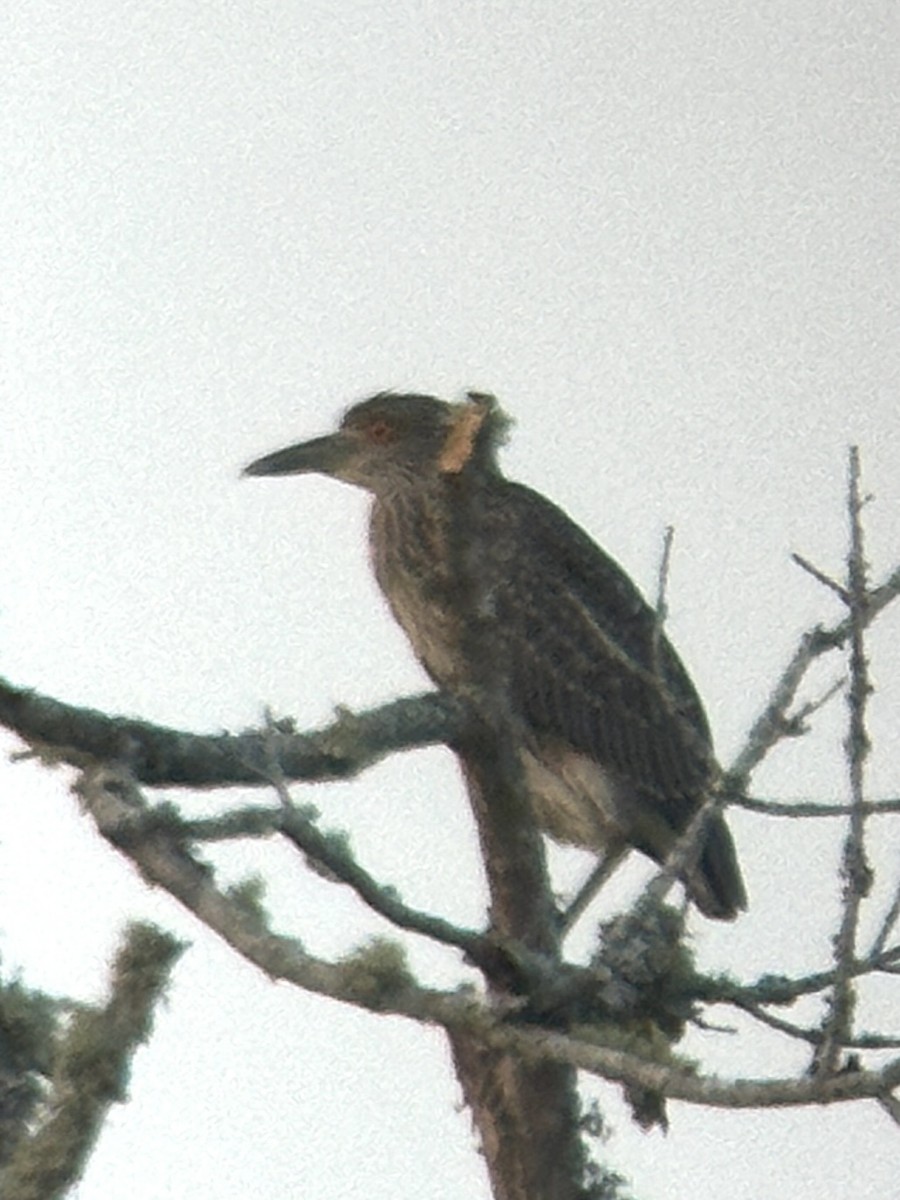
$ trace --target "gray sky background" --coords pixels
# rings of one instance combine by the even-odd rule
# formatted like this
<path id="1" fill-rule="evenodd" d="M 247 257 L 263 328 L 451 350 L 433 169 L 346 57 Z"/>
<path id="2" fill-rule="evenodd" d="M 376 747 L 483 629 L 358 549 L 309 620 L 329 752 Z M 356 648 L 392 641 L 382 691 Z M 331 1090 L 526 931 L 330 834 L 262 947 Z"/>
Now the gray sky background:
<path id="1" fill-rule="evenodd" d="M 506 470 L 556 498 L 652 592 L 664 524 L 677 526 L 669 628 L 701 688 L 726 762 L 805 626 L 838 616 L 836 601 L 788 562 L 793 549 L 840 573 L 847 443 L 860 443 L 869 490 L 870 559 L 876 578 L 898 562 L 899 196 L 897 8 L 883 3 L 486 4 L 157 3 L 89 0 L 72 8 L 35 0 L 3 15 L 0 282 L 3 322 L 0 460 L 2 673 L 62 699 L 201 731 L 255 724 L 265 703 L 309 726 L 327 719 L 336 703 L 365 707 L 425 682 L 367 575 L 363 496 L 324 480 L 240 482 L 240 465 L 285 441 L 325 430 L 345 404 L 386 386 L 457 395 L 468 386 L 495 391 L 516 420 Z M 67 794 L 65 774 L 1 764 L 0 954 L 35 986 L 95 998 L 124 919 L 148 915 L 191 939 L 151 1044 L 136 1060 L 130 1103 L 115 1110 L 76 1196 L 81 1200 L 178 1196 L 422 1200 L 488 1196 L 469 1125 L 438 1034 L 336 1007 L 258 978 L 101 846 Z M 669 1137 L 634 1131 L 613 1087 L 588 1081 L 616 1128 L 605 1152 L 643 1200 L 894 1195 L 900 1165 L 897 1132 L 875 1106 L 789 1113 L 725 1113 L 674 1106 Z M 451 758 L 437 750 L 391 761 L 354 784 L 314 790 L 325 824 L 348 829 L 360 859 L 411 902 L 475 924 L 484 911 L 473 837 Z M 700 960 L 749 978 L 764 971 L 804 972 L 827 964 L 836 914 L 838 828 L 733 817 L 751 895 L 752 912 L 732 928 L 695 922 Z M 228 878 L 271 870 L 270 904 L 279 924 L 320 953 L 340 954 L 378 927 L 348 895 L 300 869 L 283 848 L 216 850 Z M 842 795 L 840 702 L 817 718 L 815 739 L 780 748 L 756 781 L 759 793 L 789 797 Z M 895 613 L 873 637 L 872 795 L 896 794 L 900 657 Z M 801 1069 L 805 1057 L 771 1037 L 713 1034 L 692 1043 L 722 1073 L 763 1074 Z M 863 923 L 871 931 L 898 877 L 896 827 L 872 823 L 872 857 L 884 875 Z M 449 985 L 463 976 L 454 957 L 414 944 L 410 953 L 422 978 Z M 878 985 L 862 1004 L 862 1023 L 897 1030 L 896 996 Z M 625 902 L 647 873 L 635 862 L 614 883 L 598 912 Z M 561 886 L 572 886 L 589 864 L 576 853 L 552 855 Z M 247 797 L 187 798 L 190 813 Z"/>

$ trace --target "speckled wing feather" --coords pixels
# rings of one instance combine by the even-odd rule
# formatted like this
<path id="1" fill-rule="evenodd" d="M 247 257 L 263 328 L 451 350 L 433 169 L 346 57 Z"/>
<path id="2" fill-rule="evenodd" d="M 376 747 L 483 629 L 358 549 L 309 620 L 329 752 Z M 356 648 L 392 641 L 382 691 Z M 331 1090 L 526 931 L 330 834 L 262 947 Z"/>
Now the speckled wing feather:
<path id="1" fill-rule="evenodd" d="M 623 570 L 556 506 L 524 486 L 506 481 L 492 493 L 482 517 L 497 530 L 488 543 L 500 549 L 492 591 L 513 707 L 536 734 L 560 739 L 636 785 L 645 797 L 665 807 L 667 821 L 676 829 L 684 826 L 701 801 L 713 768 L 710 735 L 702 704 L 680 660 L 664 635 L 654 641 L 655 615 Z M 506 559 L 502 546 L 515 545 L 516 553 Z"/>

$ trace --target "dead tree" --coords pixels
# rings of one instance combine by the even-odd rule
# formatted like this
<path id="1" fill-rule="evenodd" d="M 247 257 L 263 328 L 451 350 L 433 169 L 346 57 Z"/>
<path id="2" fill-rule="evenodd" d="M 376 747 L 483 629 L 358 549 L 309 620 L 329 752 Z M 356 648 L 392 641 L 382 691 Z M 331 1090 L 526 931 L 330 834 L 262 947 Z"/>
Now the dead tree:
<path id="1" fill-rule="evenodd" d="M 858 455 L 851 453 L 848 491 L 849 547 L 845 577 L 840 582 L 798 556 L 799 564 L 842 600 L 847 613 L 839 623 L 805 632 L 740 751 L 673 846 L 635 907 L 602 925 L 595 954 L 586 965 L 567 962 L 538 829 L 523 798 L 520 770 L 503 723 L 468 698 L 437 692 L 401 699 L 361 714 L 342 711 L 329 727 L 308 733 L 269 716 L 261 730 L 203 737 L 74 707 L 10 684 L 0 683 L 0 722 L 25 742 L 27 755 L 74 768 L 73 789 L 104 840 L 129 861 L 149 885 L 162 888 L 240 955 L 270 977 L 378 1014 L 392 1013 L 445 1031 L 497 1200 L 581 1200 L 616 1195 L 617 1181 L 591 1161 L 582 1137 L 591 1119 L 580 1111 L 575 1076 L 582 1071 L 622 1086 L 641 1125 L 665 1124 L 668 1101 L 738 1109 L 874 1101 L 900 1125 L 900 1030 L 861 1034 L 854 1019 L 855 996 L 867 977 L 900 975 L 900 888 L 877 887 L 865 850 L 869 817 L 900 812 L 900 799 L 870 800 L 866 793 L 868 671 L 865 632 L 900 592 L 900 568 L 873 586 L 865 562 Z M 697 849 L 706 820 L 730 804 L 780 818 L 844 820 L 846 833 L 841 870 L 841 911 L 832 960 L 804 978 L 770 974 L 755 980 L 701 975 L 681 941 L 685 909 L 666 903 Z M 388 884 L 376 878 L 295 799 L 292 787 L 353 777 L 391 753 L 445 743 L 461 757 L 491 893 L 485 929 L 467 928 L 405 904 Z M 274 928 L 257 897 L 221 886 L 201 849 L 229 839 L 281 838 L 298 851 L 298 865 L 310 864 L 396 927 L 454 949 L 484 980 L 480 992 L 426 989 L 412 976 L 399 942 L 376 940 L 339 962 L 313 956 Z M 842 695 L 846 703 L 847 801 L 780 804 L 753 794 L 753 774 L 776 744 L 804 733 L 823 704 Z M 679 1058 L 677 1043 L 690 1022 L 703 1023 L 714 1008 L 731 1008 L 809 1047 L 809 1069 L 784 1078 L 718 1078 Z M 36 1139 L 71 1106 L 80 1106 L 82 1134 L 69 1145 L 70 1179 L 76 1178 L 103 1111 L 117 1094 L 114 1077 L 85 1099 L 85 1089 L 58 1085 L 58 1067 L 46 1066 L 48 1103 L 37 1131 L 24 1135 L 0 1173 L 9 1200 L 42 1194 L 27 1189 L 23 1164 L 34 1161 Z M 275 800 L 196 820 L 169 801 L 153 805 L 146 794 L 160 788 L 207 789 L 258 788 Z M 148 1009 L 178 948 L 169 938 L 153 941 L 152 968 L 132 1027 L 138 1037 L 147 1035 Z M 809 667 L 824 655 L 845 656 L 846 672 L 824 695 L 804 699 L 802 690 Z M 808 996 L 824 997 L 824 1017 L 806 1025 L 781 1015 L 795 1000 Z M 876 938 L 861 945 L 858 914 L 865 903 L 883 905 Z"/>

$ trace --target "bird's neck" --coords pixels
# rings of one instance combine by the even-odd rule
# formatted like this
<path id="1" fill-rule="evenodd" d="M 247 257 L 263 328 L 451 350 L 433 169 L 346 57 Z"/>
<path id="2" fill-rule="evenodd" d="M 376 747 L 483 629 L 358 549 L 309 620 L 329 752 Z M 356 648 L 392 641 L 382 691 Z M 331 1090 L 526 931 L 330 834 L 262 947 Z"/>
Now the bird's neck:
<path id="1" fill-rule="evenodd" d="M 481 543 L 473 523 L 478 521 L 478 491 L 467 488 L 467 480 L 437 480 L 433 484 L 406 488 L 374 499 L 370 524 L 370 549 L 375 576 L 396 618 L 411 641 L 416 654 L 436 683 L 451 687 L 456 685 L 468 617 L 475 606 L 470 595 L 473 587 L 472 549 Z"/>
<path id="2" fill-rule="evenodd" d="M 376 574 L 387 592 L 382 576 L 384 570 L 425 578 L 446 569 L 449 562 L 453 527 L 458 514 L 454 493 L 459 489 L 449 488 L 444 478 L 423 479 L 375 495 L 370 516 L 370 540 Z"/>

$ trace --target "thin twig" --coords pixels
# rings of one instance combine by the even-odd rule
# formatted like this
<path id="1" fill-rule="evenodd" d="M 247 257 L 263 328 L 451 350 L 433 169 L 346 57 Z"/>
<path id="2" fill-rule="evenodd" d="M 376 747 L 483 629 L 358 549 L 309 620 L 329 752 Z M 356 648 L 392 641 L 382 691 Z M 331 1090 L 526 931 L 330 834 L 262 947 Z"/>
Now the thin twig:
<path id="1" fill-rule="evenodd" d="M 849 596 L 846 588 L 827 574 L 816 567 L 807 559 L 797 553 L 791 553 L 791 559 L 799 566 L 816 580 L 837 594 L 845 604 L 849 604 Z"/>
<path id="2" fill-rule="evenodd" d="M 816 627 L 805 632 L 770 696 L 763 710 L 751 727 L 743 747 L 733 761 L 725 777 L 724 788 L 729 798 L 747 793 L 752 773 L 776 744 L 792 732 L 790 710 L 799 687 L 812 663 L 821 656 L 844 645 L 852 634 L 852 620 L 848 617 L 831 628 Z M 863 627 L 870 625 L 885 607 L 900 595 L 900 567 L 896 567 L 880 586 L 868 593 L 859 619 Z"/>
<path id="3" fill-rule="evenodd" d="M 709 797 L 676 841 L 656 875 L 650 880 L 637 902 L 636 906 L 661 903 L 674 885 L 692 865 L 699 851 L 707 821 L 721 803 L 721 797 L 714 794 Z M 663 545 L 659 569 L 652 641 L 652 662 L 655 675 L 662 677 L 660 653 L 667 611 L 666 597 L 675 527 L 667 525 L 664 532 Z M 568 930 L 621 860 L 623 853 L 618 851 L 611 855 L 605 856 L 564 915 L 564 928 Z"/>
<path id="4" fill-rule="evenodd" d="M 654 672 L 661 677 L 660 648 L 663 636 L 664 626 L 668 615 L 667 596 L 668 581 L 670 570 L 672 548 L 674 537 L 674 527 L 670 524 L 664 528 L 663 545 L 658 574 L 651 653 Z"/>
<path id="5" fill-rule="evenodd" d="M 481 934 L 412 908 L 402 902 L 392 886 L 380 884 L 356 862 L 341 834 L 323 832 L 317 828 L 315 810 L 308 806 L 295 806 L 283 778 L 274 771 L 268 781 L 279 796 L 280 808 L 245 807 L 213 818 L 184 819 L 168 805 L 148 809 L 140 827 L 146 835 L 160 830 L 177 837 L 182 844 L 198 841 L 206 843 L 248 837 L 261 837 L 282 834 L 309 859 L 338 881 L 352 888 L 367 906 L 396 925 L 462 951 L 474 961 L 484 954 L 484 939 Z"/>
<path id="6" fill-rule="evenodd" d="M 217 817 L 185 819 L 180 816 L 170 818 L 177 820 L 177 831 L 187 842 L 216 842 L 248 837 L 268 837 L 280 831 L 283 815 L 282 810 L 269 807 L 248 806 L 223 813 Z M 169 819 L 169 810 L 163 805 L 162 822 Z M 159 810 L 151 808 L 150 813 L 154 814 Z"/>
<path id="7" fill-rule="evenodd" d="M 864 621 L 867 592 L 866 567 L 861 513 L 863 502 L 860 491 L 860 464 L 858 448 L 854 446 L 850 450 L 848 496 L 848 516 L 850 531 L 848 558 L 848 601 L 850 625 L 850 686 L 848 694 L 848 732 L 845 747 L 847 757 L 851 808 L 842 858 L 842 918 L 835 942 L 836 979 L 829 1002 L 829 1012 L 823 1027 L 823 1039 L 814 1059 L 815 1070 L 828 1074 L 837 1069 L 841 1045 L 847 1041 L 853 1018 L 855 999 L 851 968 L 854 957 L 861 902 L 871 888 L 871 869 L 866 859 L 864 843 L 864 768 L 870 746 L 865 722 L 867 698 L 871 691 L 864 646 Z"/>
<path id="8" fill-rule="evenodd" d="M 826 706 L 828 702 L 845 689 L 846 685 L 846 679 L 842 677 L 834 681 L 820 696 L 805 703 L 788 716 L 788 722 L 797 725 L 799 729 L 803 730 L 809 717 Z"/>
<path id="9" fill-rule="evenodd" d="M 900 881 L 898 881 L 892 901 L 883 919 L 878 932 L 873 942 L 869 953 L 870 957 L 875 958 L 881 954 L 891 933 L 900 917 Z"/>
<path id="10" fill-rule="evenodd" d="M 822 1044 L 823 1036 L 821 1028 L 808 1028 L 785 1020 L 769 1012 L 762 1006 L 749 1001 L 745 1002 L 735 1001 L 735 1005 L 750 1016 L 771 1028 L 786 1035 L 815 1046 Z M 874 1034 L 860 1034 L 842 1042 L 841 1047 L 845 1049 L 870 1050 L 900 1049 L 900 1037 Z"/>
<path id="11" fill-rule="evenodd" d="M 799 998 L 819 993 L 834 985 L 837 971 L 833 968 L 800 977 L 765 975 L 752 983 L 744 983 L 727 977 L 694 977 L 692 997 L 707 1003 L 727 1003 L 742 1004 L 746 1002 L 770 1005 L 791 1005 Z M 900 968 L 900 944 L 882 952 L 877 958 L 858 959 L 850 965 L 851 976 L 857 977 L 878 972 L 893 973 Z"/>
<path id="12" fill-rule="evenodd" d="M 406 905 L 392 887 L 380 885 L 373 876 L 356 862 L 342 836 L 324 833 L 304 813 L 302 809 L 295 807 L 283 775 L 274 765 L 269 780 L 282 805 L 280 832 L 303 854 L 351 888 L 368 907 L 397 926 L 427 936 L 438 942 L 462 950 L 473 963 L 486 961 L 486 941 L 482 934 L 453 925 L 442 918 L 423 913 Z"/>
<path id="13" fill-rule="evenodd" d="M 821 1031 L 808 1029 L 787 1021 L 767 1011 L 763 1006 L 750 1001 L 736 1001 L 734 1003 L 736 1007 L 766 1026 L 786 1035 L 817 1046 L 821 1041 Z"/>
<path id="14" fill-rule="evenodd" d="M 817 818 L 847 816 L 851 811 L 852 806 L 848 804 L 813 801 L 779 801 L 749 796 L 736 796 L 730 801 L 734 806 L 743 808 L 749 811 L 771 816 L 780 816 L 792 818 Z M 900 797 L 878 801 L 867 801 L 863 806 L 863 811 L 866 816 L 888 815 L 900 813 Z"/>
<path id="15" fill-rule="evenodd" d="M 837 695 L 845 689 L 847 681 L 843 678 L 836 680 L 819 696 L 807 701 L 792 711 L 784 713 L 779 732 L 779 739 L 798 738 L 803 736 L 809 732 L 809 718 L 824 707 Z"/>
<path id="16" fill-rule="evenodd" d="M 602 855 L 586 880 L 581 886 L 570 903 L 561 911 L 559 925 L 562 937 L 569 932 L 600 890 L 627 856 L 630 848 L 624 847 L 610 850 Z"/>

